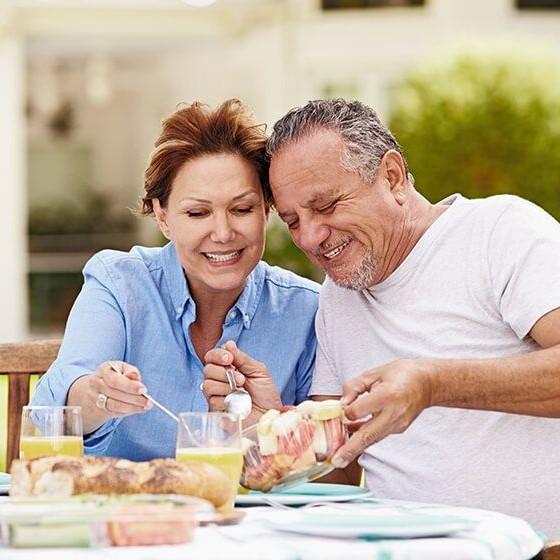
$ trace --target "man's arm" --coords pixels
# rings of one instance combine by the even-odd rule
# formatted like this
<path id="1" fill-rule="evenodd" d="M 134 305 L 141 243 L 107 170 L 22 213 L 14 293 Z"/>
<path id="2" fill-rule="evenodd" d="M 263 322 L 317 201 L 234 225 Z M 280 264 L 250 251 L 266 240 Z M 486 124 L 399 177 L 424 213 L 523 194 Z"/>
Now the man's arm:
<path id="1" fill-rule="evenodd" d="M 373 414 L 373 419 L 362 427 L 336 455 L 332 464 L 342 469 L 368 447 L 390 434 L 403 432 L 426 407 L 439 406 L 494 411 L 554 418 L 560 418 L 560 307 L 539 318 L 529 334 L 544 349 L 517 356 L 492 359 L 466 360 L 399 360 L 366 372 L 345 385 L 343 401 L 347 404 L 345 411 L 347 418 L 354 420 Z"/>

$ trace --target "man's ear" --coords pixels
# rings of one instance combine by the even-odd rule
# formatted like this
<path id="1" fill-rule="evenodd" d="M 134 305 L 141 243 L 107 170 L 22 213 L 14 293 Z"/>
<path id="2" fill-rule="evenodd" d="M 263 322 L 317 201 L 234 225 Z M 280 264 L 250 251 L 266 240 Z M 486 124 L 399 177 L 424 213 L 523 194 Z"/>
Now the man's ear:
<path id="1" fill-rule="evenodd" d="M 152 203 L 156 222 L 162 234 L 170 241 L 170 234 L 168 226 L 166 220 L 166 211 L 163 207 L 162 209 L 159 199 L 155 198 L 156 199 L 152 199 Z"/>
<path id="2" fill-rule="evenodd" d="M 401 155 L 395 150 L 389 150 L 384 155 L 382 159 L 385 174 L 385 178 L 394 197 L 397 203 L 401 205 L 405 202 L 407 195 L 408 178 L 404 161 Z"/>

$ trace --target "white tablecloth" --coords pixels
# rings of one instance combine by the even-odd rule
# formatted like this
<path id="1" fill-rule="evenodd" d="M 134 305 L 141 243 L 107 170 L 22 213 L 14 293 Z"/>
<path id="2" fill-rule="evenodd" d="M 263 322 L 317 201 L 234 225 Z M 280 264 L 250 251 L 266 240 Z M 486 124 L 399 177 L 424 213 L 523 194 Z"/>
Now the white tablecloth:
<path id="1" fill-rule="evenodd" d="M 282 520 L 294 515 L 291 511 L 268 507 L 247 508 L 247 516 L 240 525 L 225 527 L 198 527 L 193 543 L 179 546 L 45 549 L 10 549 L 0 547 L 0 560 L 98 560 L 121 560 L 125 559 L 144 560 L 236 559 L 243 560 L 328 560 L 332 559 L 373 560 L 528 560 L 538 554 L 543 545 L 543 538 L 530 527 L 525 521 L 497 513 L 472 509 L 388 501 L 363 500 L 355 504 L 355 508 L 381 508 L 391 514 L 411 508 L 424 510 L 430 514 L 466 518 L 477 522 L 473 528 L 446 538 L 432 538 L 365 541 L 350 539 L 321 538 L 276 532 L 267 527 L 266 520 Z M 334 504 L 326 507 L 341 514 L 341 507 Z"/>

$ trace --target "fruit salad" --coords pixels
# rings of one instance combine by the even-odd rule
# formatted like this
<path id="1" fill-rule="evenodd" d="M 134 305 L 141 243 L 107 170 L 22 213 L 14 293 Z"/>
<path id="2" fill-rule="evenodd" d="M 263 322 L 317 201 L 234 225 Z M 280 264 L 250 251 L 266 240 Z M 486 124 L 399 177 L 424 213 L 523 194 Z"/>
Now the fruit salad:
<path id="1" fill-rule="evenodd" d="M 245 430 L 243 436 L 244 465 L 241 483 L 244 487 L 255 490 L 265 491 L 320 477 L 332 470 L 329 461 L 346 439 L 346 433 L 343 421 L 343 410 L 339 400 L 326 400 L 324 401 L 305 401 L 296 406 L 286 406 L 279 410 L 273 409 L 262 415 L 257 424 Z"/>

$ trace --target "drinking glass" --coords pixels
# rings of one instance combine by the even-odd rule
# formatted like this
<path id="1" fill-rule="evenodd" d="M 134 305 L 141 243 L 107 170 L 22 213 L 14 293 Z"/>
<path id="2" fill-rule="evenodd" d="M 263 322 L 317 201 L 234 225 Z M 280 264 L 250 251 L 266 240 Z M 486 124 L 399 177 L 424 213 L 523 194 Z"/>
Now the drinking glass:
<path id="1" fill-rule="evenodd" d="M 63 455 L 78 457 L 83 456 L 83 435 L 81 406 L 23 406 L 22 414 L 19 457 L 27 460 L 42 456 Z"/>
<path id="2" fill-rule="evenodd" d="M 209 412 L 205 413 L 183 413 L 179 414 L 180 421 L 178 425 L 176 455 L 177 461 L 192 462 L 202 462 L 210 464 L 223 472 L 230 482 L 231 491 L 227 503 L 219 509 L 224 512 L 233 510 L 236 495 L 242 470 L 243 458 L 241 443 L 241 420 L 239 416 L 223 412 Z"/>

